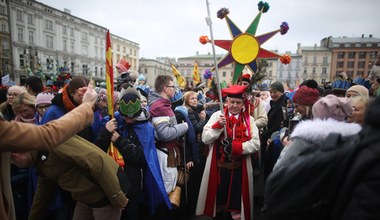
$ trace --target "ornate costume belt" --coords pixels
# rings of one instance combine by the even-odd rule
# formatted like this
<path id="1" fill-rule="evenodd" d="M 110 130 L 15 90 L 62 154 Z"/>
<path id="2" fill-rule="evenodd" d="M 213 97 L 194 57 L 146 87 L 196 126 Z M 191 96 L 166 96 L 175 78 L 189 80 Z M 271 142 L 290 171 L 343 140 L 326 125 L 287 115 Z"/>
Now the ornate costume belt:
<path id="1" fill-rule="evenodd" d="M 218 160 L 218 167 L 220 167 L 231 170 L 236 169 L 241 167 L 241 162 L 223 162 L 220 160 Z"/>

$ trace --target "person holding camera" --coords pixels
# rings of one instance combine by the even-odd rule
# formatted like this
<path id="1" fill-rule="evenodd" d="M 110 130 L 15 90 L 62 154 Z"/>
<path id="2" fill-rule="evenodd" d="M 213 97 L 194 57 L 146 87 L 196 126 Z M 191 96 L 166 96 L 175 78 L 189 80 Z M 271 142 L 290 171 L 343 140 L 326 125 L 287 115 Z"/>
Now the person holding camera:
<path id="1" fill-rule="evenodd" d="M 253 219 L 253 170 L 251 160 L 251 155 L 260 149 L 260 143 L 258 129 L 253 118 L 246 109 L 243 95 L 246 90 L 246 86 L 234 85 L 222 90 L 222 94 L 226 95 L 226 103 L 223 111 L 218 111 L 214 113 L 206 124 L 203 129 L 202 138 L 203 143 L 208 144 L 210 147 L 202 180 L 197 204 L 196 215 L 205 215 L 211 217 L 216 213 L 216 219 Z"/>

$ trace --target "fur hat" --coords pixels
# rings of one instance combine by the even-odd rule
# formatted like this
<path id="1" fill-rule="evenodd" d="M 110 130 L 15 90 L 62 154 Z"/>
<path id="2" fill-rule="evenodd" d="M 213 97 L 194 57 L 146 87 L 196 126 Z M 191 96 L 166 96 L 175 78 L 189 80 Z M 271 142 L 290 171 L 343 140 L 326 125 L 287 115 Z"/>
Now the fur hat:
<path id="1" fill-rule="evenodd" d="M 36 97 L 35 101 L 35 105 L 36 107 L 41 104 L 49 104 L 53 103 L 51 101 L 54 97 L 55 95 L 53 93 L 41 92 L 43 93 L 39 93 Z"/>
<path id="2" fill-rule="evenodd" d="M 355 85 L 351 87 L 346 91 L 346 97 L 349 92 L 352 92 L 357 94 L 357 95 L 365 97 L 365 98 L 369 98 L 369 90 L 365 87 L 361 85 Z"/>
<path id="3" fill-rule="evenodd" d="M 323 119 L 332 118 L 338 121 L 344 121 L 347 116 L 351 115 L 351 114 L 353 110 L 352 108 L 350 99 L 338 97 L 334 95 L 327 95 L 327 96 L 320 99 L 313 105 L 312 110 L 313 117 Z"/>
<path id="4" fill-rule="evenodd" d="M 270 91 L 274 90 L 284 93 L 285 89 L 284 91 L 284 87 L 282 83 L 278 81 L 275 82 L 274 82 L 270 85 L 269 89 Z"/>
<path id="5" fill-rule="evenodd" d="M 295 91 L 295 93 L 292 99 L 293 102 L 297 104 L 307 106 L 311 106 L 317 101 L 318 101 L 320 94 L 318 90 L 317 89 L 318 85 L 313 83 L 305 83 L 305 84 Z M 309 81 L 312 82 L 314 81 Z"/>

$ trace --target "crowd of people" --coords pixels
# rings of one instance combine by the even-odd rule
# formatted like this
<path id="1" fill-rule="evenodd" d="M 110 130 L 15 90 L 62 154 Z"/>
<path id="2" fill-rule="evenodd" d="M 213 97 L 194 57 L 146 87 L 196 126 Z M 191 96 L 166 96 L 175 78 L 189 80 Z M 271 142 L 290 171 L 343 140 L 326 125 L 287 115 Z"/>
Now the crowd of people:
<path id="1" fill-rule="evenodd" d="M 223 100 L 218 100 L 216 94 L 210 95 L 204 84 L 192 89 L 180 90 L 172 76 L 160 75 L 155 79 L 154 88 L 147 87 L 145 76 L 129 71 L 128 63 L 122 60 L 116 65 L 119 75 L 112 100 L 108 100 L 107 89 L 94 87 L 89 79 L 83 76 L 74 76 L 65 82 L 58 92 L 53 93 L 41 79 L 35 76 L 28 77 L 24 86 L 16 85 L 4 88 L 5 97 L 0 105 L 1 115 L 0 124 L 1 174 L 0 219 L 128 219 L 144 220 L 159 219 L 265 219 L 265 183 L 271 173 L 290 163 L 300 152 L 334 132 L 346 136 L 361 133 L 361 149 L 370 146 L 374 153 L 379 142 L 372 133 L 379 130 L 378 110 L 380 98 L 374 99 L 379 94 L 380 72 L 375 68 L 370 75 L 370 87 L 359 80 L 350 81 L 342 74 L 338 77 L 335 88 L 328 88 L 311 79 L 304 82 L 293 91 L 285 91 L 284 83 L 278 81 L 265 85 L 252 81 L 250 74 L 244 72 L 236 85 L 231 85 L 220 90 Z M 379 214 L 378 180 L 365 179 L 377 175 L 378 161 L 373 167 L 361 171 L 362 178 L 358 178 L 359 172 L 352 170 L 347 178 L 354 181 L 342 188 L 344 197 L 340 198 L 332 219 L 371 219 Z M 354 162 L 354 167 L 361 167 L 360 161 L 368 154 L 369 149 L 360 152 Z M 109 105 L 113 106 L 114 112 L 109 112 Z M 372 195 L 358 195 L 370 191 Z M 374 66 L 380 66 L 380 59 Z M 378 159 L 378 154 L 370 156 Z"/>

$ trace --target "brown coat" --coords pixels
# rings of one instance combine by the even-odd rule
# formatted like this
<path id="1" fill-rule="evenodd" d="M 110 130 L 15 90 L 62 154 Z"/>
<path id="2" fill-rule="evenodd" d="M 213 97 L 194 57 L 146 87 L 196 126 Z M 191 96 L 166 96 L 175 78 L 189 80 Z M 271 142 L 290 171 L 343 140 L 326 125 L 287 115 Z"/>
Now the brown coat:
<path id="1" fill-rule="evenodd" d="M 93 117 L 92 104 L 88 103 L 83 103 L 70 112 L 66 114 L 58 120 L 52 121 L 42 126 L 37 126 L 32 124 L 20 123 L 13 121 L 10 122 L 0 119 L 0 152 L 4 152 L 0 154 L 0 190 L 0 219 L 5 219 L 14 220 L 15 216 L 10 181 L 10 153 L 5 151 L 30 150 L 49 149 L 59 145 L 92 123 Z"/>

